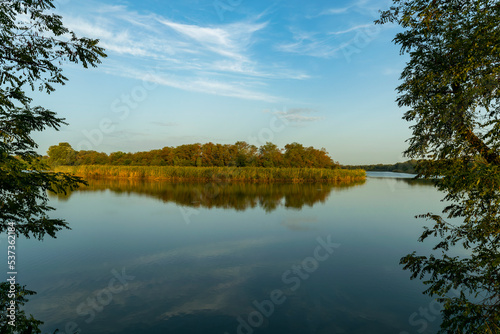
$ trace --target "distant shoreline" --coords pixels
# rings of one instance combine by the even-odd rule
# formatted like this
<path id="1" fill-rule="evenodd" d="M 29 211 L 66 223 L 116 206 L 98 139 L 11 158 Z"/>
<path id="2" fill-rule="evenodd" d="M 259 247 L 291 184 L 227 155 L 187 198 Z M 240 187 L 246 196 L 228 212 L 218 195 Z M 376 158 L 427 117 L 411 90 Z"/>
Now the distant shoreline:
<path id="1" fill-rule="evenodd" d="M 362 169 L 366 171 L 381 172 L 391 172 L 400 173 L 417 174 L 415 168 L 418 162 L 417 160 L 407 160 L 409 161 L 394 163 L 396 164 L 383 164 L 361 165 L 348 165 L 342 166 L 342 168 L 351 169 Z"/>
<path id="2" fill-rule="evenodd" d="M 334 182 L 348 183 L 366 180 L 366 174 L 364 170 L 331 169 L 309 168 L 277 168 L 255 167 L 199 167 L 167 166 L 120 166 L 98 165 L 85 165 L 83 166 L 62 166 L 54 167 L 54 171 L 67 173 L 86 178 L 123 178 L 157 180 L 174 181 L 194 181 L 211 182 L 232 181 L 265 183 L 276 182 L 310 183 L 313 182 Z"/>

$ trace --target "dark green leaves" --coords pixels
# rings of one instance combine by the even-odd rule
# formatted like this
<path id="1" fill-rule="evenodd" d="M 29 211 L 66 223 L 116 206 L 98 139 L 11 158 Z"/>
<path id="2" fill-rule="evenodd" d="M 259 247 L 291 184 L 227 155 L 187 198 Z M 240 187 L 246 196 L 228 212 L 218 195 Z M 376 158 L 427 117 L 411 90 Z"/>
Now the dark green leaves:
<path id="1" fill-rule="evenodd" d="M 31 136 L 33 132 L 42 131 L 48 128 L 58 129 L 64 122 L 63 118 L 58 118 L 55 113 L 40 106 L 31 106 L 31 100 L 25 91 L 37 89 L 48 93 L 52 92 L 57 84 L 65 84 L 66 80 L 61 65 L 68 62 L 81 63 L 83 67 L 95 66 L 100 63 L 100 58 L 105 57 L 104 50 L 98 46 L 98 40 L 78 37 L 63 26 L 61 17 L 52 13 L 53 3 L 49 0 L 19 0 L 17 1 L 0 1 L 0 231 L 4 231 L 9 223 L 15 223 L 17 233 L 42 239 L 46 234 L 55 237 L 58 230 L 68 227 L 63 220 L 50 218 L 47 213 L 54 209 L 48 205 L 47 191 L 72 189 L 83 183 L 81 179 L 64 174 L 50 172 L 49 167 L 42 162 L 36 151 L 37 145 Z"/>
<path id="2" fill-rule="evenodd" d="M 26 90 L 38 89 L 47 93 L 54 91 L 56 84 L 64 84 L 68 79 L 62 74 L 61 65 L 66 62 L 81 63 L 85 68 L 99 64 L 101 57 L 105 57 L 104 50 L 97 46 L 98 41 L 86 38 L 79 38 L 62 25 L 61 17 L 49 12 L 54 7 L 51 0 L 19 0 L 17 1 L 0 1 L 0 232 L 4 232 L 9 228 L 15 228 L 15 234 L 42 239 L 47 235 L 55 238 L 58 231 L 69 226 L 64 220 L 51 218 L 47 215 L 53 208 L 48 205 L 47 191 L 64 191 L 73 189 L 83 182 L 81 179 L 68 175 L 50 172 L 48 166 L 43 163 L 35 150 L 38 146 L 31 136 L 33 132 L 52 128 L 57 130 L 64 123 L 63 119 L 56 117 L 56 113 L 39 106 L 31 106 L 32 99 L 26 95 Z M 41 333 L 39 327 L 42 323 L 31 316 L 27 317 L 20 307 L 28 300 L 24 297 L 35 293 L 17 285 L 13 286 L 5 282 L 0 284 L 0 300 L 2 307 L 0 314 L 0 333 Z M 7 309 L 14 301 L 16 305 L 16 312 L 15 326 L 8 324 Z M 11 293 L 14 286 L 15 294 Z"/>
<path id="3" fill-rule="evenodd" d="M 68 80 L 62 73 L 61 64 L 68 62 L 81 63 L 85 68 L 89 66 L 96 67 L 100 62 L 100 58 L 106 56 L 103 49 L 98 46 L 98 40 L 86 38 L 79 38 L 63 26 L 61 17 L 52 13 L 47 13 L 47 9 L 53 8 L 52 1 L 28 1 L 0 1 L 0 20 L 2 24 L 0 34 L 0 93 L 4 99 L 2 105 L 12 106 L 15 101 L 25 104 L 31 101 L 23 92 L 24 86 L 49 93 L 53 91 L 55 84 L 63 84 Z"/>
<path id="4" fill-rule="evenodd" d="M 394 6 L 382 13 L 378 23 L 396 22 L 404 29 L 395 36 L 394 42 L 401 46 L 401 52 L 411 56 L 401 76 L 402 82 L 398 89 L 398 106 L 408 108 L 403 118 L 413 123 L 406 156 L 420 160 L 416 168 L 420 177 L 434 179 L 438 189 L 445 193 L 447 204 L 442 216 L 431 213 L 421 216 L 434 222 L 433 226 L 426 228 L 419 240 L 437 239 L 434 250 L 442 252 L 438 255 L 418 256 L 414 253 L 403 258 L 401 262 L 414 278 L 424 279 L 429 288 L 424 293 L 440 296 L 444 304 L 442 332 L 457 333 L 499 333 L 500 315 L 500 266 L 500 125 L 500 2 L 490 0 L 431 0 L 394 1 Z M 450 297 L 450 289 L 458 289 L 462 291 L 459 297 Z"/>
<path id="5" fill-rule="evenodd" d="M 33 318 L 33 316 L 27 316 L 22 308 L 23 305 L 28 301 L 27 296 L 35 295 L 36 293 L 33 291 L 28 290 L 16 283 L 13 287 L 15 292 L 13 299 L 12 296 L 11 284 L 8 282 L 0 282 L 0 303 L 1 307 L 0 314 L 0 333 L 6 334 L 25 333 L 35 334 L 36 333 L 41 333 L 39 326 L 44 323 Z M 7 316 L 11 313 L 7 308 L 12 307 L 11 300 L 15 300 L 15 322 L 16 326 L 11 326 L 8 322 L 12 320 Z"/>

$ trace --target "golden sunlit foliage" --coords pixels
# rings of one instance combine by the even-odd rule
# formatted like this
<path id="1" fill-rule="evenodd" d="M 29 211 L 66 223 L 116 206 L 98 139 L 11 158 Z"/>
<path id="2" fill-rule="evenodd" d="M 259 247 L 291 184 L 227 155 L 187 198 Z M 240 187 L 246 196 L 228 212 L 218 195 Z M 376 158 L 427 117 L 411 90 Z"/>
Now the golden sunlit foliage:
<path id="1" fill-rule="evenodd" d="M 365 170 L 326 169 L 314 168 L 275 168 L 253 167 L 197 167 L 157 166 L 85 166 L 63 166 L 55 167 L 55 171 L 68 173 L 88 178 L 128 178 L 153 179 L 179 181 L 189 181 L 194 180 L 207 182 L 220 181 L 269 182 L 349 182 L 365 180 Z"/>
<path id="2" fill-rule="evenodd" d="M 165 147 L 161 149 L 135 153 L 115 152 L 109 154 L 93 151 L 76 151 L 67 143 L 51 146 L 48 151 L 48 163 L 52 166 L 104 165 L 127 166 L 182 166 L 205 167 L 281 167 L 304 168 L 338 168 L 339 164 L 333 161 L 324 148 L 318 149 L 311 147 L 306 147 L 298 143 L 287 144 L 282 150 L 274 144 L 269 142 L 258 148 L 245 142 L 240 141 L 233 144 L 215 144 L 210 142 L 203 144 L 198 143 L 194 144 L 182 145 L 175 147 Z"/>
<path id="3" fill-rule="evenodd" d="M 226 182 L 173 182 L 167 181 L 163 182 L 154 180 L 122 178 L 116 179 L 107 178 L 89 180 L 89 184 L 79 188 L 77 192 L 92 192 L 109 190 L 118 194 L 138 194 L 161 200 L 166 203 L 174 203 L 183 207 L 200 208 L 221 208 L 242 211 L 253 208 L 260 207 L 269 213 L 277 209 L 281 206 L 288 208 L 302 209 L 305 205 L 311 207 L 318 203 L 325 203 L 332 192 L 340 192 L 365 183 L 363 181 L 344 183 L 284 183 Z M 63 200 L 69 199 L 72 195 L 72 190 L 64 193 L 49 193 L 50 196 Z"/>

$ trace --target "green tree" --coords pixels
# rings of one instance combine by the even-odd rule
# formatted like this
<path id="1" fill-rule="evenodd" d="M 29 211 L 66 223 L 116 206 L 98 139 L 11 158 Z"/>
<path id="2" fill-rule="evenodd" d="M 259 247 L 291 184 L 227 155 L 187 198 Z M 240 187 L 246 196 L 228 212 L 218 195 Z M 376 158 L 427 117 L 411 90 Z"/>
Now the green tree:
<path id="1" fill-rule="evenodd" d="M 259 148 L 259 159 L 261 167 L 281 167 L 283 162 L 281 149 L 279 149 L 274 143 L 268 142 Z"/>
<path id="2" fill-rule="evenodd" d="M 243 141 L 239 141 L 234 144 L 234 151 L 236 152 L 235 157 L 235 161 L 234 163 L 237 167 L 254 166 L 257 156 L 257 150 L 256 146 L 247 143 Z"/>
<path id="3" fill-rule="evenodd" d="M 64 84 L 67 80 L 62 71 L 60 64 L 67 62 L 80 63 L 85 67 L 96 66 L 105 55 L 103 49 L 97 46 L 98 40 L 79 38 L 63 26 L 61 17 L 52 13 L 53 5 L 51 0 L 19 0 L 17 1 L 0 1 L 0 229 L 2 233 L 9 227 L 14 227 L 17 235 L 31 236 L 41 239 L 47 234 L 53 237 L 58 230 L 67 227 L 65 220 L 49 218 L 48 214 L 53 208 L 48 205 L 47 191 L 73 189 L 81 183 L 81 179 L 60 173 L 47 172 L 48 168 L 35 151 L 37 145 L 31 136 L 32 132 L 52 128 L 57 130 L 64 123 L 63 119 L 56 117 L 55 113 L 40 106 L 32 106 L 32 100 L 25 91 L 37 89 L 50 94 L 56 84 Z M 26 333 L 38 333 L 39 321 L 22 317 L 17 319 L 23 327 L 19 329 Z M 10 326 L 3 333 L 12 333 L 16 331 Z M 0 290 L 4 291 L 3 284 Z"/>
<path id="4" fill-rule="evenodd" d="M 212 155 L 212 158 L 213 166 L 217 166 L 221 167 L 225 166 L 225 155 L 226 157 L 224 146 L 221 144 L 215 144 Z"/>
<path id="5" fill-rule="evenodd" d="M 159 157 L 162 161 L 161 165 L 173 166 L 174 153 L 174 149 L 170 147 L 164 147 L 159 153 Z"/>
<path id="6" fill-rule="evenodd" d="M 305 167 L 305 149 L 302 144 L 301 144 L 295 142 L 290 144 L 285 145 L 285 151 L 283 155 L 284 160 L 284 164 L 288 167 L 292 167 L 296 168 L 301 167 Z"/>
<path id="7" fill-rule="evenodd" d="M 107 154 L 105 153 L 93 151 L 87 151 L 81 150 L 83 151 L 78 151 L 76 157 L 75 165 L 105 165 L 109 163 L 109 158 Z"/>
<path id="8" fill-rule="evenodd" d="M 214 166 L 214 160 L 215 146 L 216 145 L 211 142 L 202 145 L 201 150 L 201 165 L 204 167 Z"/>
<path id="9" fill-rule="evenodd" d="M 60 143 L 56 146 L 50 146 L 47 152 L 49 158 L 48 162 L 51 166 L 70 165 L 74 165 L 77 159 L 77 152 L 73 149 L 69 143 L 63 142 L 65 143 Z"/>
<path id="10" fill-rule="evenodd" d="M 425 293 L 437 296 L 444 304 L 441 332 L 466 333 L 500 333 L 500 117 L 500 2 L 491 0 L 437 0 L 431 1 L 415 0 L 401 1 L 395 0 L 393 7 L 382 13 L 378 23 L 394 22 L 404 29 L 395 36 L 394 42 L 401 46 L 401 52 L 410 56 L 401 76 L 402 83 L 398 88 L 399 96 L 397 100 L 399 106 L 408 108 L 403 118 L 413 123 L 406 156 L 420 160 L 416 170 L 423 178 L 435 178 L 437 187 L 445 193 L 445 199 L 449 204 L 441 214 L 429 213 L 421 216 L 431 221 L 433 226 L 426 227 L 419 241 L 432 237 L 438 237 L 434 249 L 440 254 L 424 255 L 410 254 L 401 260 L 404 268 L 411 271 L 412 277 L 424 279 L 427 286 Z M 451 289 L 460 289 L 460 296 L 449 295 Z M 465 247 L 465 252 L 452 252 Z"/>
<path id="11" fill-rule="evenodd" d="M 321 148 L 320 150 L 310 147 L 306 150 L 310 151 L 314 161 L 314 167 L 319 168 L 338 168 L 339 164 L 338 162 L 334 162 L 332 158 L 328 155 L 328 153 L 325 148 Z"/>
<path id="12" fill-rule="evenodd" d="M 177 146 L 174 151 L 174 164 L 177 166 L 196 166 L 197 161 L 201 154 L 201 144 L 197 143 L 193 144 L 190 144 Z"/>
<path id="13" fill-rule="evenodd" d="M 67 79 L 58 64 L 67 61 L 81 64 L 85 67 L 94 66 L 100 62 L 98 57 L 104 57 L 103 49 L 97 46 L 98 41 L 85 38 L 78 38 L 63 26 L 60 16 L 49 13 L 53 6 L 51 0 L 26 1 L 0 1 L 1 32 L 0 37 L 0 215 L 0 225 L 3 232 L 9 223 L 15 223 L 17 232 L 42 238 L 45 232 L 54 237 L 56 231 L 68 225 L 62 220 L 48 218 L 47 213 L 52 209 L 47 203 L 46 190 L 54 190 L 77 186 L 81 179 L 64 174 L 46 172 L 47 168 L 34 150 L 38 147 L 30 133 L 48 128 L 58 129 L 64 123 L 63 119 L 56 117 L 55 113 L 42 107 L 31 105 L 32 100 L 25 92 L 26 88 L 38 89 L 47 93 L 54 91 L 54 84 L 64 84 Z"/>
<path id="14" fill-rule="evenodd" d="M 288 167 L 301 168 L 333 168 L 334 164 L 333 160 L 329 157 L 327 151 L 323 148 L 320 150 L 316 149 L 313 147 L 305 147 L 301 144 L 295 142 L 290 144 L 285 145 L 285 152 L 283 155 L 283 160 L 284 165 Z"/>
<path id="15" fill-rule="evenodd" d="M 234 145 L 226 144 L 222 145 L 220 145 L 220 150 L 223 162 L 223 166 L 236 166 L 237 149 Z"/>

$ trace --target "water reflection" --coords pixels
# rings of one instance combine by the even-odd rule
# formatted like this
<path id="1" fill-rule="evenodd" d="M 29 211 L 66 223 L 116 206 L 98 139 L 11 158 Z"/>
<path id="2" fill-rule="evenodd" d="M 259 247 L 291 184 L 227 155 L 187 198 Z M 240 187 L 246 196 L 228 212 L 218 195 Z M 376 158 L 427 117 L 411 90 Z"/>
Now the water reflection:
<path id="1" fill-rule="evenodd" d="M 255 183 L 179 183 L 124 179 L 94 179 L 89 181 L 89 185 L 81 187 L 78 191 L 83 192 L 92 192 L 109 190 L 116 194 L 137 195 L 137 194 L 152 197 L 167 203 L 171 202 L 183 206 L 193 207 L 233 209 L 239 211 L 257 207 L 263 208 L 267 212 L 271 212 L 282 206 L 289 208 L 300 209 L 306 206 L 312 207 L 315 203 L 324 203 L 332 191 L 341 191 L 364 184 L 365 181 L 361 181 L 349 183 L 338 183 L 330 184 L 320 183 L 308 184 L 286 183 L 273 183 L 269 184 Z M 69 190 L 68 193 L 48 194 L 53 198 L 65 201 L 73 195 Z"/>
<path id="2" fill-rule="evenodd" d="M 363 185 L 301 184 L 216 184 L 149 182 L 134 180 L 91 180 L 89 186 L 68 194 L 51 195 L 58 214 L 71 222 L 72 231 L 63 231 L 57 239 L 23 243 L 22 253 L 24 282 L 38 293 L 27 306 L 27 313 L 45 321 L 44 332 L 52 332 L 57 328 L 66 334 L 68 324 L 75 324 L 81 333 L 108 334 L 158 333 L 213 334 L 257 333 L 266 334 L 370 333 L 375 334 L 417 332 L 421 314 L 410 323 L 408 317 L 430 304 L 430 299 L 422 295 L 420 282 L 410 281 L 399 265 L 400 257 L 416 247 L 415 235 L 422 229 L 414 221 L 413 215 L 430 209 L 441 197 L 434 188 L 413 179 L 369 178 Z M 262 320 L 248 319 L 277 288 L 287 300 L 274 306 L 273 313 Z M 314 264 L 319 239 L 326 240 L 330 237 L 339 246 L 329 257 Z M 202 207 L 191 224 L 185 224 L 179 206 Z M 116 280 L 111 291 L 108 283 L 123 271 L 131 277 L 121 291 Z M 440 319 L 436 316 L 424 332 L 429 334 L 437 331 Z M 240 328 L 240 320 L 258 322 L 259 326 Z"/>

